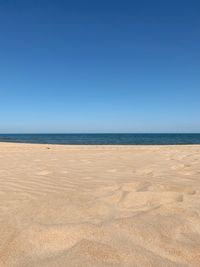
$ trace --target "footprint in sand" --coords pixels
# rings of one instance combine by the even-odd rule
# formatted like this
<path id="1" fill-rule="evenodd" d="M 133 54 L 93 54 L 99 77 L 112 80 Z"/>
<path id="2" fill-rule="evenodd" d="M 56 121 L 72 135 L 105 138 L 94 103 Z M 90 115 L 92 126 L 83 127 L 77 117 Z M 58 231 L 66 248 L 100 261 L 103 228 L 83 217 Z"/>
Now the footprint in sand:
<path id="1" fill-rule="evenodd" d="M 149 187 L 149 191 L 152 192 L 174 192 L 188 195 L 192 195 L 196 194 L 196 190 L 195 190 L 191 187 L 187 186 L 173 185 L 167 185 L 159 184 L 161 185 L 157 184 L 159 185 L 151 185 L 153 186 Z"/>
<path id="2" fill-rule="evenodd" d="M 149 188 L 152 184 L 149 182 L 144 182 L 146 181 L 142 182 L 136 181 L 134 182 L 124 183 L 121 187 L 122 190 L 125 191 L 131 192 L 142 191 L 146 191 L 148 190 L 148 186 Z"/>
<path id="3" fill-rule="evenodd" d="M 129 192 L 123 200 L 123 206 L 127 208 L 132 208 L 142 206 L 153 206 L 167 204 L 177 202 L 183 202 L 183 195 L 175 192 Z"/>
<path id="4" fill-rule="evenodd" d="M 101 198 L 101 202 L 102 200 L 105 202 L 111 205 L 114 205 L 123 206 L 122 202 L 126 199 L 129 194 L 137 195 L 138 192 L 142 192 L 145 193 L 148 189 L 149 186 L 151 186 L 151 183 L 147 182 L 142 182 L 134 181 L 136 182 L 131 182 L 122 184 L 122 185 L 114 190 L 110 190 L 108 192 L 110 191 L 110 194 L 105 196 Z M 134 199 L 133 200 L 134 202 Z"/>
<path id="5" fill-rule="evenodd" d="M 131 209 L 135 209 L 147 207 L 152 206 L 156 206 L 174 203 L 181 202 L 183 202 L 183 194 L 178 192 L 164 192 L 142 191 L 124 191 L 121 189 L 114 192 L 108 196 L 100 199 L 109 204 L 112 205 L 117 206 L 120 208 Z"/>

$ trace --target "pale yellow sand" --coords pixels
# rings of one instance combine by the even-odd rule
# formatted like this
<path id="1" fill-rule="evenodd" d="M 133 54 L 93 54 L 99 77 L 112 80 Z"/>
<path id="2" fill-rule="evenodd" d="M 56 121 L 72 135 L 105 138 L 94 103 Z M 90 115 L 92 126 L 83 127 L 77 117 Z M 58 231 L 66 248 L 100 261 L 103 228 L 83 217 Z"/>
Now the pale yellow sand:
<path id="1" fill-rule="evenodd" d="M 60 146 L 46 145 L 12 144 L 0 143 L 0 267 L 48 267 L 127 267 L 137 267 L 200 266 L 200 146 Z"/>

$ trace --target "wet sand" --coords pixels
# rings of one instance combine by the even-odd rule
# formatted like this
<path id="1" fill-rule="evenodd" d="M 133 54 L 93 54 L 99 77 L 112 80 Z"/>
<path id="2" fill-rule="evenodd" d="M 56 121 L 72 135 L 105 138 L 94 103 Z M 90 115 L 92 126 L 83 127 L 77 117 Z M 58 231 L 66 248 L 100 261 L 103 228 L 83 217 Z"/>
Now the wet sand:
<path id="1" fill-rule="evenodd" d="M 0 143 L 0 267 L 7 267 L 107 267 L 137 267 L 200 266 L 200 145 L 186 146 L 78 146 L 22 144 Z"/>

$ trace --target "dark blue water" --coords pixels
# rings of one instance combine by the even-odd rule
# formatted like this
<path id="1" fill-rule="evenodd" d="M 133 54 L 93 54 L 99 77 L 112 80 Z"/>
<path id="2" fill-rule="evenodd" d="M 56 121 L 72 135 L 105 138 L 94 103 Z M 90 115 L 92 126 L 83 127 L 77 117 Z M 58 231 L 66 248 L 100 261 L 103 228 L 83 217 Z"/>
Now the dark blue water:
<path id="1" fill-rule="evenodd" d="M 0 142 L 30 143 L 47 144 L 67 144 L 86 145 L 84 144 L 93 145 L 153 145 L 164 145 L 187 144 L 200 144 L 200 134 L 0 134 Z"/>

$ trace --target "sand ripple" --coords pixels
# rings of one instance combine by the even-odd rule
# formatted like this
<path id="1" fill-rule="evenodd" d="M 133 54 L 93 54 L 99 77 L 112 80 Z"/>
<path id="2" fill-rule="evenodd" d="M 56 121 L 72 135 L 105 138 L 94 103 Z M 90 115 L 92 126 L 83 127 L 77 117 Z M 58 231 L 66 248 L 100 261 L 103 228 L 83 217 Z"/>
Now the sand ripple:
<path id="1" fill-rule="evenodd" d="M 37 145 L 5 144 L 0 144 L 1 159 L 0 169 L 0 267 L 49 267 L 53 266 L 82 267 L 127 267 L 195 267 L 200 266 L 200 184 L 199 178 L 200 146 L 147 147 L 111 146 L 53 146 Z"/>

